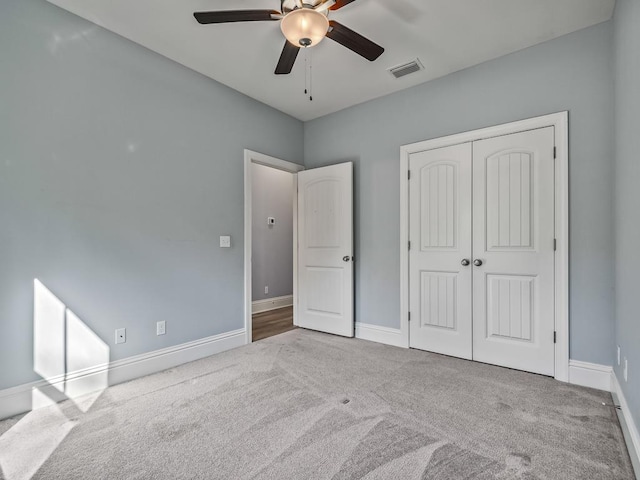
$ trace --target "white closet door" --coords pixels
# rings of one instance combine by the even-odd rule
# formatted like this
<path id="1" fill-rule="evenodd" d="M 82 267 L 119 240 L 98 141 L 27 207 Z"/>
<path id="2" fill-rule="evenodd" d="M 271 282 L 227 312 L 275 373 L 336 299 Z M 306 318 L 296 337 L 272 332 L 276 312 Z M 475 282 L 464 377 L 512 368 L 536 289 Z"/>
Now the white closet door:
<path id="1" fill-rule="evenodd" d="M 472 358 L 471 278 L 472 268 L 469 264 L 471 257 L 471 143 L 411 154 L 409 161 L 411 175 L 409 184 L 410 226 L 409 279 L 410 291 L 410 346 L 417 348 L 464 358 Z"/>
<path id="2" fill-rule="evenodd" d="M 554 375 L 554 128 L 550 127 L 473 142 L 473 196 L 474 202 L 473 225 L 473 359 L 479 361 L 547 375 Z"/>
<path id="3" fill-rule="evenodd" d="M 297 325 L 301 327 L 349 337 L 354 337 L 353 257 L 352 162 L 307 170 L 298 173 L 298 309 Z"/>

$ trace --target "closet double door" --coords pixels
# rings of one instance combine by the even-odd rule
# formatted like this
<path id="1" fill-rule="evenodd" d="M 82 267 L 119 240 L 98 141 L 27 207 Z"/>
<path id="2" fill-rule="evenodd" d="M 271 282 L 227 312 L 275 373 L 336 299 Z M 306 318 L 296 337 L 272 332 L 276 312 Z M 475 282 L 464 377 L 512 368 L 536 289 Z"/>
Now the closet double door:
<path id="1" fill-rule="evenodd" d="M 409 161 L 411 176 L 409 182 L 409 226 L 410 246 L 409 259 L 410 347 L 547 375 L 554 375 L 554 127 L 548 127 L 411 154 Z"/>

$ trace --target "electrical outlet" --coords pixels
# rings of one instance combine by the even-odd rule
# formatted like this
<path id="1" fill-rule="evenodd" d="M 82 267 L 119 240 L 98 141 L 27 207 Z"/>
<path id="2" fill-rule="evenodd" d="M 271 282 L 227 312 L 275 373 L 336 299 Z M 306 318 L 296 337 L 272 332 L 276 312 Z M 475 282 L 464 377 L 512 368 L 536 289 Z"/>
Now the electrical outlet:
<path id="1" fill-rule="evenodd" d="M 619 366 L 621 363 L 621 348 L 618 344 L 617 349 L 617 365 Z"/>
<path id="2" fill-rule="evenodd" d="M 625 382 L 627 382 L 628 376 L 628 362 L 626 357 L 624 358 L 623 367 L 623 377 Z"/>
<path id="3" fill-rule="evenodd" d="M 265 286 L 264 290 L 264 294 L 268 294 L 269 293 L 268 286 Z"/>
<path id="4" fill-rule="evenodd" d="M 126 331 L 125 327 L 120 329 L 116 329 L 115 334 L 115 343 L 117 344 L 126 343 Z"/>
<path id="5" fill-rule="evenodd" d="M 166 322 L 164 321 L 158 321 L 157 324 L 156 334 L 159 336 L 160 335 L 164 335 L 166 332 Z"/>

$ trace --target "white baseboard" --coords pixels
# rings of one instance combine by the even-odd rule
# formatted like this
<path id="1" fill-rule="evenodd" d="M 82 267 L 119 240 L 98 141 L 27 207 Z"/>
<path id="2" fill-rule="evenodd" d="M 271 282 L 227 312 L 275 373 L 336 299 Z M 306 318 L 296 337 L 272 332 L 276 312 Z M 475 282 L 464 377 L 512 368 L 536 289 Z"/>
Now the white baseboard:
<path id="1" fill-rule="evenodd" d="M 640 478 L 640 435 L 639 430 L 632 415 L 628 404 L 625 398 L 615 372 L 612 372 L 610 379 L 612 396 L 615 404 L 620 405 L 620 410 L 617 410 L 618 416 L 625 439 L 631 460 L 636 474 L 636 478 Z"/>
<path id="2" fill-rule="evenodd" d="M 241 329 L 216 335 L 170 347 L 115 361 L 48 379 L 25 384 L 0 391 L 0 419 L 11 417 L 45 405 L 34 401 L 33 389 L 37 389 L 45 393 L 51 401 L 56 402 L 69 398 L 74 398 L 121 383 L 154 373 L 241 346 L 246 344 L 245 330 Z"/>
<path id="3" fill-rule="evenodd" d="M 356 338 L 362 339 L 399 347 L 403 347 L 404 343 L 402 340 L 401 330 L 392 328 L 356 322 L 355 325 L 355 334 Z"/>
<path id="4" fill-rule="evenodd" d="M 610 392 L 611 390 L 611 376 L 614 369 L 610 366 L 603 365 L 574 360 L 569 360 L 569 383 L 573 384 Z"/>
<path id="5" fill-rule="evenodd" d="M 283 296 L 270 298 L 262 300 L 259 300 L 252 302 L 252 314 L 260 313 L 293 305 L 293 295 Z"/>

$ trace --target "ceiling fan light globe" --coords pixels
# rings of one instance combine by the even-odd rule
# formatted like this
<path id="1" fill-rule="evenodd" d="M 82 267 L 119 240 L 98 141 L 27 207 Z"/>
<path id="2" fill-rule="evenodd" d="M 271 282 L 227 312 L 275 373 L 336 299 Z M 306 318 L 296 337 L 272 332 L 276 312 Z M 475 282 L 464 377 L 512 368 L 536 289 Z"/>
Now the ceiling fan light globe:
<path id="1" fill-rule="evenodd" d="M 291 44 L 304 47 L 317 45 L 325 37 L 329 27 L 329 22 L 327 18 L 324 14 L 308 8 L 304 8 L 294 10 L 287 14 L 281 21 L 281 29 L 284 35 Z"/>

